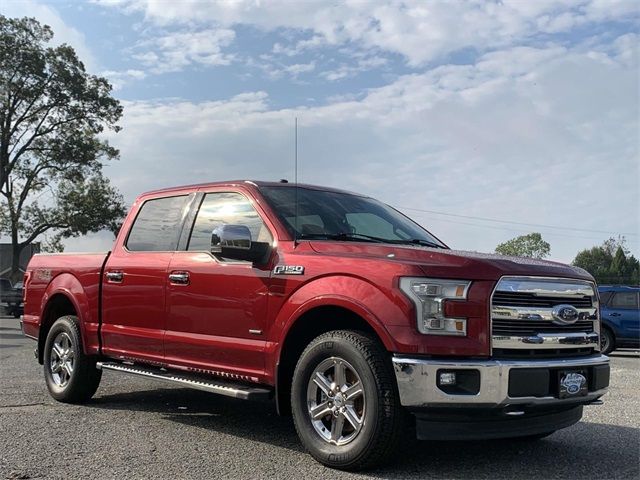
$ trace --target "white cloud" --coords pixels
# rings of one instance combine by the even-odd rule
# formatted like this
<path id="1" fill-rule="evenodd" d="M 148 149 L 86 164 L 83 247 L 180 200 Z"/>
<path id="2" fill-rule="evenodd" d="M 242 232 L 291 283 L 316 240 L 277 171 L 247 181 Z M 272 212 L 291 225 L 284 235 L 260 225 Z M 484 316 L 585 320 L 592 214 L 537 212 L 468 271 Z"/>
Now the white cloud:
<path id="1" fill-rule="evenodd" d="M 197 31 L 181 31 L 165 33 L 139 42 L 134 48 L 133 56 L 154 73 L 162 73 L 179 71 L 190 65 L 212 66 L 229 65 L 233 59 L 233 55 L 224 53 L 223 49 L 231 44 L 235 37 L 235 31 L 228 29 L 209 28 Z"/>
<path id="2" fill-rule="evenodd" d="M 184 101 L 126 102 L 123 130 L 111 139 L 122 151 L 122 161 L 108 169 L 114 181 L 130 200 L 142 190 L 184 183 L 235 178 L 275 179 L 292 176 L 293 117 L 299 117 L 300 175 L 303 181 L 331 185 L 368 193 L 393 204 L 470 215 L 599 230 L 637 232 L 640 220 L 638 182 L 638 57 L 625 53 L 634 43 L 622 37 L 605 49 L 584 51 L 550 46 L 544 49 L 512 48 L 484 55 L 473 65 L 445 65 L 420 74 L 404 76 L 387 86 L 371 90 L 361 99 L 346 98 L 325 106 L 290 109 L 271 109 L 265 92 L 246 93 L 225 101 L 196 103 Z M 466 225 L 457 218 L 410 213 L 453 246 L 490 251 L 497 244 L 527 228 L 514 227 L 514 231 Z M 553 258 L 570 261 L 578 250 L 601 242 L 607 235 L 544 229 L 542 233 L 553 245 Z"/>
<path id="3" fill-rule="evenodd" d="M 114 91 L 117 91 L 121 89 L 128 83 L 132 81 L 137 81 L 145 79 L 147 76 L 146 72 L 141 70 L 131 69 L 120 71 L 115 71 L 109 70 L 101 72 L 100 75 L 105 77 L 109 80 L 113 87 Z"/>
<path id="4" fill-rule="evenodd" d="M 292 56 L 313 45 L 355 43 L 365 48 L 372 48 L 403 55 L 411 66 L 420 66 L 463 48 L 471 48 L 483 51 L 492 48 L 502 48 L 528 39 L 538 32 L 556 33 L 568 31 L 577 26 L 608 20 L 634 21 L 640 13 L 635 0 L 610 1 L 606 0 L 541 0 L 535 1 L 507 0 L 499 2 L 406 2 L 398 0 L 384 3 L 366 2 L 351 2 L 331 4 L 321 0 L 294 2 L 287 0 L 273 0 L 265 3 L 252 0 L 243 0 L 231 2 L 203 2 L 196 0 L 169 2 L 154 0 L 111 0 L 101 3 L 122 8 L 127 12 L 143 11 L 146 19 L 160 25 L 210 22 L 228 27 L 240 24 L 250 25 L 267 30 L 281 28 L 308 31 L 312 33 L 311 38 L 293 46 L 276 44 L 273 51 Z"/>

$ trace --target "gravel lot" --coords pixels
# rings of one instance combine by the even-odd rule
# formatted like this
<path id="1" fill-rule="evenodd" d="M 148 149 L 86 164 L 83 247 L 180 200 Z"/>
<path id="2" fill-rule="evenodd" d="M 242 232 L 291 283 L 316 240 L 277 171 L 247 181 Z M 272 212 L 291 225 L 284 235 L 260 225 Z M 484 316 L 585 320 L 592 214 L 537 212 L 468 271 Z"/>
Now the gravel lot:
<path id="1" fill-rule="evenodd" d="M 426 478 L 503 479 L 526 478 L 546 479 L 551 478 L 640 478 L 640 354 L 630 349 L 612 355 L 612 387 L 603 406 L 588 407 L 582 422 L 533 444 L 503 441 L 479 442 L 408 442 L 403 458 L 395 465 L 365 474 L 352 474 L 325 469 L 303 451 L 290 420 L 276 416 L 273 404 L 236 401 L 197 391 L 171 387 L 151 380 L 106 373 L 93 401 L 83 407 L 56 403 L 47 393 L 40 365 L 33 358 L 34 341 L 22 337 L 17 320 L 0 317 L 0 478 L 230 478 Z"/>

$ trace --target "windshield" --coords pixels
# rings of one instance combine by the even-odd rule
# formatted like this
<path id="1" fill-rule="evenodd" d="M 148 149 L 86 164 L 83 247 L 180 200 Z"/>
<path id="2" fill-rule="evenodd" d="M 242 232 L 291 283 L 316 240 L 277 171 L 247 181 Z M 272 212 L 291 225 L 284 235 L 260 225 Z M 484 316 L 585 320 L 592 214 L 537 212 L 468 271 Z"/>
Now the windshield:
<path id="1" fill-rule="evenodd" d="M 298 238 L 339 240 L 346 241 L 364 241 L 409 244 L 418 244 L 442 248 L 448 248 L 416 223 L 392 208 L 374 199 L 351 194 L 311 189 L 302 187 L 298 187 L 298 214 L 296 219 L 296 188 L 293 186 L 261 187 L 261 191 L 292 235 Z"/>

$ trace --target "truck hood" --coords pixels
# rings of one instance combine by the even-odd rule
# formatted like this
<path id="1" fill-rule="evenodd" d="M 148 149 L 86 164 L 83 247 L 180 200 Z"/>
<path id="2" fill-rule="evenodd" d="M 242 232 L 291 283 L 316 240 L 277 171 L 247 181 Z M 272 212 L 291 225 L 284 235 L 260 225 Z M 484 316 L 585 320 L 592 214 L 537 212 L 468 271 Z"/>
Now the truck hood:
<path id="1" fill-rule="evenodd" d="M 318 253 L 323 254 L 349 257 L 378 258 L 388 261 L 414 265 L 420 268 L 427 277 L 457 278 L 475 280 L 496 280 L 505 275 L 536 276 L 574 278 L 593 281 L 593 277 L 583 269 L 557 262 L 476 252 L 425 247 L 421 246 L 372 244 L 325 241 L 311 241 L 311 248 Z"/>

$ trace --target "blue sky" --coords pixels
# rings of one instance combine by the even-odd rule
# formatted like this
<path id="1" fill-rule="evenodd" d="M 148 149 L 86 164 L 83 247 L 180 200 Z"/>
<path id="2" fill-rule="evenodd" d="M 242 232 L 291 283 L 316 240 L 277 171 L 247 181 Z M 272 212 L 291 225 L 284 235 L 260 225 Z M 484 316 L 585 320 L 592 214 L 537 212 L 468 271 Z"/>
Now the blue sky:
<path id="1" fill-rule="evenodd" d="M 121 152 L 121 160 L 106 170 L 130 203 L 140 191 L 183 183 L 234 178 L 278 179 L 292 176 L 293 120 L 299 118 L 302 181 L 335 186 L 367 193 L 404 210 L 454 248 L 488 251 L 513 236 L 539 230 L 552 246 L 552 258 L 570 262 L 578 250 L 598 244 L 610 236 L 625 233 L 630 249 L 639 256 L 639 99 L 638 2 L 612 0 L 465 2 L 328 2 L 312 1 L 162 2 L 150 0 L 107 0 L 88 3 L 4 0 L 0 12 L 10 16 L 32 15 L 53 27 L 57 41 L 73 44 L 89 71 L 109 77 L 125 108 L 121 131 L 108 137 Z M 109 248 L 112 238 L 102 233 L 68 241 L 68 249 Z"/>

